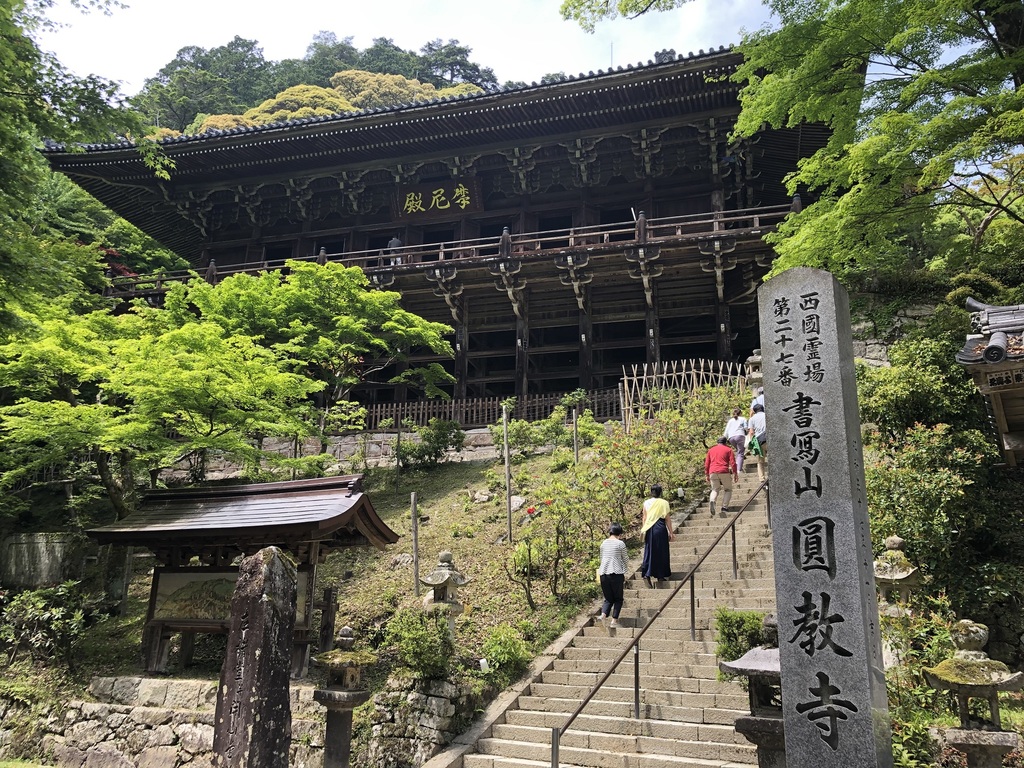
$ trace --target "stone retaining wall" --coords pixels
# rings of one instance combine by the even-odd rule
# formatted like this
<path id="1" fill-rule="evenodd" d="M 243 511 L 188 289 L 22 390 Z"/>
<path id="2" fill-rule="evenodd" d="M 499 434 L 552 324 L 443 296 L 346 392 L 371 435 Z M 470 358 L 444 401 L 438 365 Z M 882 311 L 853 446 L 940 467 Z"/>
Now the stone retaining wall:
<path id="1" fill-rule="evenodd" d="M 55 708 L 34 714 L 39 723 L 41 757 L 61 768 L 166 768 L 211 768 L 217 682 L 208 680 L 132 678 L 95 678 L 88 691 L 97 701 L 70 701 L 61 711 Z M 320 768 L 323 763 L 323 708 L 312 700 L 312 686 L 293 686 L 291 690 L 292 712 L 292 741 L 289 764 L 294 768 Z M 6 727 L 29 714 L 26 708 L 0 698 L 0 758 L 26 753 L 24 749 L 15 750 L 13 740 L 20 737 Z"/>
<path id="2" fill-rule="evenodd" d="M 377 768 L 416 768 L 438 753 L 463 731 L 483 701 L 466 688 L 461 688 L 442 680 L 424 680 L 393 677 L 388 680 L 384 691 L 373 696 L 372 737 L 366 754 L 355 756 L 351 765 L 370 766 Z"/>
<path id="3" fill-rule="evenodd" d="M 26 706 L 0 697 L 0 759 L 33 756 L 63 768 L 211 768 L 217 681 L 158 678 L 123 677 L 93 679 L 88 691 L 95 701 L 70 701 L 64 707 L 32 712 Z M 390 679 L 384 692 L 373 696 L 371 742 L 352 758 L 351 765 L 379 768 L 414 768 L 444 748 L 465 728 L 482 702 L 479 696 L 445 681 L 425 681 L 395 677 Z M 313 686 L 292 686 L 290 692 L 292 711 L 292 739 L 289 763 L 291 768 L 321 768 L 323 760 L 325 709 L 312 699 Z M 33 737 L 27 738 L 22 727 L 28 717 L 36 720 Z"/>

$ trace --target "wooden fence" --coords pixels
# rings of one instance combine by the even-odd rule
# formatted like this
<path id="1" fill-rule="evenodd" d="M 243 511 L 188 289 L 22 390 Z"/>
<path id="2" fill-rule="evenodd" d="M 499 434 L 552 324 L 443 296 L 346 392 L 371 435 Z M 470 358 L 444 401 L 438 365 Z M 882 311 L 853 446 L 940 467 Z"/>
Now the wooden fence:
<path id="1" fill-rule="evenodd" d="M 464 428 L 478 428 L 501 422 L 502 416 L 502 403 L 507 397 L 494 396 L 490 397 L 444 400 L 427 400 L 402 403 L 381 403 L 367 406 L 366 430 L 378 430 L 382 422 L 395 423 L 399 421 L 424 426 L 433 418 L 456 421 Z M 516 409 L 509 417 L 529 421 L 537 421 L 548 417 L 565 395 L 561 394 L 545 394 L 517 398 Z M 620 398 L 618 389 L 604 389 L 587 393 L 587 400 L 582 407 L 590 409 L 598 421 L 616 420 L 621 418 Z"/>

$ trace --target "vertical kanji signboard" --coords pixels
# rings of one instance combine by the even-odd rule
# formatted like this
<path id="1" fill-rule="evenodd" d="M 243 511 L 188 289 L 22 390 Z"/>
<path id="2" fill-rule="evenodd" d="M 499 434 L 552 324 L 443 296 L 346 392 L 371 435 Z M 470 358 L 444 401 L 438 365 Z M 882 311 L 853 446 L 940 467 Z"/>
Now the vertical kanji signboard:
<path id="1" fill-rule="evenodd" d="M 787 768 L 888 768 L 892 766 L 891 739 L 881 650 L 864 477 L 848 295 L 829 272 L 797 267 L 769 280 L 758 291 L 764 378 L 769 492 L 771 507 Z"/>

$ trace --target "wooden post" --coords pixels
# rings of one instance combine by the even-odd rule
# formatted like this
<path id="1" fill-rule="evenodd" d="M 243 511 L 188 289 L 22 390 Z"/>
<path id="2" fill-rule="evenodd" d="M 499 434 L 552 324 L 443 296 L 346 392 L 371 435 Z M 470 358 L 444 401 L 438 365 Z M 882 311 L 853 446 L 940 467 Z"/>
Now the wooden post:
<path id="1" fill-rule="evenodd" d="M 512 529 L 511 477 L 511 467 L 509 451 L 508 434 L 508 412 L 507 408 L 503 403 L 502 410 L 503 436 L 503 447 L 506 493 L 507 523 L 507 535 L 509 544 L 513 542 Z"/>
<path id="2" fill-rule="evenodd" d="M 414 595 L 420 597 L 419 563 L 418 552 L 418 526 L 417 493 L 411 492 L 411 520 L 413 559 L 413 577 Z"/>
<path id="3" fill-rule="evenodd" d="M 580 338 L 579 357 L 579 386 L 589 391 L 594 388 L 593 379 L 593 334 L 592 319 L 589 313 L 585 311 L 579 311 L 579 334 Z"/>

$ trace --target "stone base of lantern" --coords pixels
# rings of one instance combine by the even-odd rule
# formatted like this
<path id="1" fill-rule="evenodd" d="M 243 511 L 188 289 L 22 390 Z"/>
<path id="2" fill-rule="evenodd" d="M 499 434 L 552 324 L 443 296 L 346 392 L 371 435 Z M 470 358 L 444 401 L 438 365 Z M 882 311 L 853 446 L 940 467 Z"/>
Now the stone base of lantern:
<path id="1" fill-rule="evenodd" d="M 735 731 L 757 746 L 758 768 L 786 768 L 786 760 L 784 730 L 784 722 L 782 718 L 751 716 L 740 716 L 735 723 Z"/>
<path id="2" fill-rule="evenodd" d="M 969 768 L 1000 768 L 1003 756 L 1018 748 L 1019 739 L 1018 734 L 1012 732 L 957 729 L 947 729 L 941 734 L 948 745 L 966 754 Z"/>

